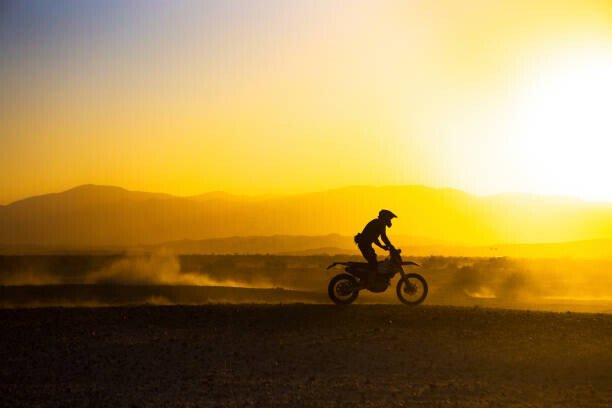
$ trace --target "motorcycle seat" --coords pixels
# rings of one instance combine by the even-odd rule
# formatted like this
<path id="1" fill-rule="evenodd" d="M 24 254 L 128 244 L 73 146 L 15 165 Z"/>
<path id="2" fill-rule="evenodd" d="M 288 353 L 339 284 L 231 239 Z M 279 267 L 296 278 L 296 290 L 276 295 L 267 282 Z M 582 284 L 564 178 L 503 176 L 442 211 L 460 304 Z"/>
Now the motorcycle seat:
<path id="1" fill-rule="evenodd" d="M 366 262 L 346 262 L 347 266 L 358 267 L 367 267 L 369 264 Z M 378 261 L 378 263 L 379 265 L 383 263 L 383 261 Z"/>
<path id="2" fill-rule="evenodd" d="M 342 265 L 346 267 L 357 268 L 367 268 L 369 264 L 366 262 L 335 262 L 333 263 L 326 268 L 330 269 L 337 265 Z M 378 263 L 379 265 L 383 263 L 385 261 L 379 261 Z"/>

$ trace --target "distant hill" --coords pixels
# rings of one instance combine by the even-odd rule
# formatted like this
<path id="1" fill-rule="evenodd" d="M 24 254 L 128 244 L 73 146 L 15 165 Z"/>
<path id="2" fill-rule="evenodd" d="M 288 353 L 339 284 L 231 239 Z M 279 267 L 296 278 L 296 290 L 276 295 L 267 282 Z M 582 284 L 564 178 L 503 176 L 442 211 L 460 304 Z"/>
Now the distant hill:
<path id="1" fill-rule="evenodd" d="M 158 245 L 144 246 L 140 249 L 151 251 L 166 251 L 179 254 L 232 254 L 236 253 L 245 254 L 333 254 L 347 254 L 355 251 L 355 246 L 350 237 L 333 234 L 322 236 L 295 236 L 283 235 L 217 238 L 200 240 L 185 240 L 163 243 Z"/>
<path id="2" fill-rule="evenodd" d="M 263 254 L 297 256 L 326 255 L 358 255 L 359 252 L 351 237 L 333 234 L 322 236 L 296 236 L 282 235 L 217 238 L 199 240 L 181 240 L 148 245 L 73 246 L 67 245 L 22 245 L 0 244 L 0 255 L 57 254 L 73 254 L 78 255 L 127 253 L 135 255 L 141 253 L 152 253 L 181 255 L 194 254 Z M 400 248 L 406 257 L 441 256 L 468 257 L 560 258 L 612 259 L 612 240 L 596 240 L 553 243 L 530 244 L 474 245 L 465 245 L 445 243 L 434 244 L 418 238 L 392 235 L 393 242 Z M 387 256 L 384 251 L 376 249 L 381 258 Z"/>
<path id="3" fill-rule="evenodd" d="M 438 189 L 420 186 L 351 187 L 299 195 L 252 197 L 243 197 L 216 192 L 193 197 L 178 197 L 166 194 L 128 191 L 118 187 L 85 185 L 60 193 L 32 197 L 0 207 L 0 245 L 33 245 L 70 247 L 154 245 L 162 242 L 183 241 L 183 245 L 191 245 L 187 240 L 218 239 L 225 237 L 284 236 L 285 245 L 278 243 L 275 252 L 304 251 L 319 248 L 354 248 L 350 238 L 375 216 L 380 208 L 390 208 L 399 215 L 390 233 L 396 236 L 426 236 L 418 245 L 483 246 L 493 246 L 499 243 L 534 243 L 612 239 L 612 205 L 556 197 L 515 194 L 481 197 L 450 189 Z M 249 249 L 249 245 L 264 246 L 273 244 L 264 240 L 256 245 L 251 241 L 242 242 L 244 252 Z M 295 245 L 295 240 L 305 241 L 314 237 L 317 242 Z M 316 236 L 331 237 L 322 242 Z"/>
<path id="4" fill-rule="evenodd" d="M 333 234 L 322 236 L 289 236 L 283 235 L 252 237 L 233 237 L 217 239 L 195 240 L 184 240 L 137 248 L 146 251 L 164 251 L 177 254 L 265 254 L 305 256 L 312 255 L 357 255 L 359 252 L 351 237 Z M 428 256 L 433 255 L 448 256 L 542 258 L 557 258 L 570 257 L 575 258 L 612 259 L 612 240 L 596 240 L 553 243 L 531 244 L 473 245 L 463 245 L 439 242 L 435 243 L 419 238 L 392 235 L 393 241 L 408 256 Z M 383 250 L 377 250 L 380 256 L 387 256 Z"/>

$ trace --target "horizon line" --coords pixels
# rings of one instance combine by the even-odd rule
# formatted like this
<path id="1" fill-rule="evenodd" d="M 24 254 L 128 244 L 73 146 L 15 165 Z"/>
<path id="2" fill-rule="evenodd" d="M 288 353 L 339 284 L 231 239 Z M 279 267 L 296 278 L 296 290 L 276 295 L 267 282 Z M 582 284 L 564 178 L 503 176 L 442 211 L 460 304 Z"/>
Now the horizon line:
<path id="1" fill-rule="evenodd" d="M 317 190 L 311 190 L 303 192 L 271 193 L 252 194 L 236 193 L 223 190 L 212 190 L 200 193 L 185 195 L 180 195 L 172 193 L 156 191 L 148 191 L 137 189 L 130 189 L 119 185 L 88 183 L 84 183 L 59 191 L 44 192 L 23 197 L 9 202 L 0 203 L 0 207 L 6 207 L 29 199 L 46 196 L 66 193 L 70 191 L 88 187 L 111 188 L 119 189 L 127 192 L 166 195 L 175 198 L 189 199 L 207 195 L 218 194 L 222 194 L 238 198 L 249 199 L 268 199 L 282 197 L 293 197 L 328 192 L 360 188 L 408 188 L 412 187 L 443 191 L 444 190 L 456 192 L 483 198 L 492 198 L 513 195 L 550 198 L 568 200 L 592 204 L 597 204 L 612 205 L 612 201 L 596 200 L 590 200 L 575 196 L 565 194 L 544 193 L 540 193 L 524 191 L 507 191 L 494 193 L 484 194 L 477 193 L 450 186 L 437 186 L 421 184 L 393 184 L 381 185 L 361 184 L 347 185 Z"/>

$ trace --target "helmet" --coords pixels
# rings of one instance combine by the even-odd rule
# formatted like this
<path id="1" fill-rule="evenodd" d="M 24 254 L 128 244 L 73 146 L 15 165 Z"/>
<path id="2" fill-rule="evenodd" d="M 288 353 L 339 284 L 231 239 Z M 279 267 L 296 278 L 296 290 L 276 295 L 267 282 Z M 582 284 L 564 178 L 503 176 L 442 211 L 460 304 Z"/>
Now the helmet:
<path id="1" fill-rule="evenodd" d="M 380 219 L 385 222 L 385 224 L 389 227 L 391 227 L 391 219 L 397 217 L 394 213 L 388 210 L 384 209 L 383 209 L 379 211 L 379 219 Z"/>
<path id="2" fill-rule="evenodd" d="M 393 218 L 397 218 L 397 216 L 392 212 L 388 210 L 384 209 L 383 209 L 379 211 L 379 218 L 383 219 L 387 219 L 389 220 Z"/>

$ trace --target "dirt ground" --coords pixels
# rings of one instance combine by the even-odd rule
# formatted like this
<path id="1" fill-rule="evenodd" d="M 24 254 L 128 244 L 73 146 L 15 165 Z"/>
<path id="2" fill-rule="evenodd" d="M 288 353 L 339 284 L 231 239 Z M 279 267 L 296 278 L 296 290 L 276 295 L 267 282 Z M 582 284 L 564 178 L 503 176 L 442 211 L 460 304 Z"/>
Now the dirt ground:
<path id="1" fill-rule="evenodd" d="M 233 407 L 254 406 L 319 407 L 342 406 L 382 407 L 397 406 L 437 407 L 443 406 L 488 407 L 506 406 L 565 407 L 612 407 L 612 315 L 513 311 L 493 309 L 428 306 L 412 308 L 399 305 L 355 305 L 347 307 L 296 304 L 292 305 L 233 305 L 20 309 L 0 310 L 0 405 L 5 406 L 119 406 L 138 407 L 211 406 Z"/>

